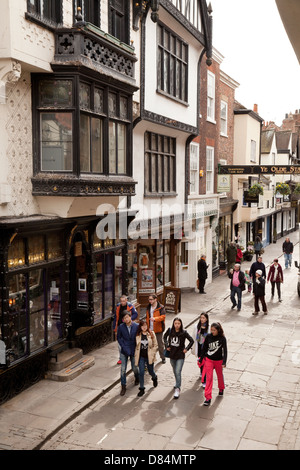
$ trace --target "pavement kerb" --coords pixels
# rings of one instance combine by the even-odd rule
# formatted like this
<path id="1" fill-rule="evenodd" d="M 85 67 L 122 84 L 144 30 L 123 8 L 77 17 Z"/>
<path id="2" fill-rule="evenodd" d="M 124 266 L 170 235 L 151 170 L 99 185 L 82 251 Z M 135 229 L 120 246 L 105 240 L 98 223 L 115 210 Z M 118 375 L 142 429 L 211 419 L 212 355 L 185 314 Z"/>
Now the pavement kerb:
<path id="1" fill-rule="evenodd" d="M 63 428 L 71 422 L 88 408 L 91 406 L 112 389 L 120 383 L 120 377 L 112 383 L 112 384 L 105 388 L 101 390 L 101 392 L 96 395 L 91 399 L 90 399 L 63 421 L 45 437 L 43 439 L 39 444 L 35 446 L 32 450 L 41 450 L 43 446 Z M 213 310 L 217 307 L 219 303 L 222 303 L 231 296 L 229 292 L 224 298 L 218 301 L 211 307 L 204 312 L 208 313 Z M 198 320 L 201 314 L 197 314 L 194 319 L 185 325 L 185 329 L 189 328 L 192 325 Z M 129 369 L 126 375 L 128 376 L 132 373 L 132 369 Z M 278 259 L 283 257 L 283 254 L 277 256 Z M 266 264 L 266 268 L 270 266 L 271 263 Z M 163 362 L 158 360 L 157 364 L 161 364 Z M 172 323 L 172 319 L 170 317 L 170 324 Z M 298 244 L 298 240 L 294 245 L 294 246 Z M 226 276 L 225 272 L 222 276 Z M 181 312 L 180 311 L 178 315 L 179 317 Z M 168 315 L 166 319 L 168 320 Z M 268 246 L 265 248 L 268 249 Z"/>

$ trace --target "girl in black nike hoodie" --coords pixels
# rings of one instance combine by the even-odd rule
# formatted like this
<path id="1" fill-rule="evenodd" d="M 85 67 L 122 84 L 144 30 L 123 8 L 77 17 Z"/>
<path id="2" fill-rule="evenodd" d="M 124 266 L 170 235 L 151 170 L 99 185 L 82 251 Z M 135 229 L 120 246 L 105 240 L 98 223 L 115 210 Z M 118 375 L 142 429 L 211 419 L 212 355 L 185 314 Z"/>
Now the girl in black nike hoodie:
<path id="1" fill-rule="evenodd" d="M 205 399 L 204 405 L 209 405 L 212 397 L 213 375 L 213 370 L 215 369 L 217 374 L 219 391 L 219 395 L 223 395 L 225 387 L 223 375 L 223 368 L 226 367 L 227 355 L 227 342 L 222 327 L 219 323 L 213 323 L 211 326 L 211 333 L 207 335 L 201 352 L 201 359 L 204 359 L 204 369 L 206 376 Z"/>

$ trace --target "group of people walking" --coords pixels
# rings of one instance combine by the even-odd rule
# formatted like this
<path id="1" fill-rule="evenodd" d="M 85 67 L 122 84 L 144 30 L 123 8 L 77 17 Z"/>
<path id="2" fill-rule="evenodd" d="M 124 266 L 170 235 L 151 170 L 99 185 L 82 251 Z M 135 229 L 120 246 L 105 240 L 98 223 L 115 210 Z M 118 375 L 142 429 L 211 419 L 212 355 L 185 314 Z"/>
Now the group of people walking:
<path id="1" fill-rule="evenodd" d="M 145 394 L 144 376 L 147 369 L 153 381 L 154 388 L 158 386 L 158 378 L 154 368 L 157 353 L 158 351 L 164 364 L 169 357 L 175 380 L 174 391 L 174 398 L 178 399 L 181 391 L 182 377 L 182 372 L 186 354 L 192 347 L 197 359 L 197 363 L 200 368 L 200 376 L 205 392 L 204 406 L 210 405 L 212 396 L 213 372 L 215 368 L 218 377 L 219 395 L 222 396 L 225 388 L 222 369 L 226 365 L 227 353 L 226 339 L 220 323 L 212 323 L 210 333 L 208 314 L 202 312 L 193 337 L 184 328 L 181 318 L 177 317 L 173 319 L 172 325 L 164 332 L 165 317 L 166 313 L 163 305 L 158 302 L 157 295 L 153 294 L 149 296 L 149 302 L 146 312 L 146 318 L 141 320 L 137 324 L 134 320 L 136 311 L 126 296 L 122 296 L 116 310 L 114 322 L 114 330 L 116 334 L 119 347 L 119 361 L 121 361 L 121 396 L 126 394 L 126 373 L 128 361 L 130 361 L 135 379 L 135 385 L 139 385 L 138 398 Z"/>
<path id="2" fill-rule="evenodd" d="M 265 265 L 262 258 L 261 251 L 262 244 L 257 237 L 254 248 L 256 255 L 256 261 L 252 263 L 250 270 L 241 271 L 241 263 L 235 263 L 233 268 L 230 268 L 228 275 L 231 280 L 230 285 L 232 308 L 233 310 L 236 306 L 238 311 L 241 311 L 242 296 L 242 292 L 247 289 L 249 293 L 253 292 L 254 298 L 254 310 L 253 315 L 257 315 L 260 311 L 260 304 L 265 315 L 269 314 L 265 299 L 266 289 L 266 283 L 271 282 L 271 296 L 274 297 L 276 288 L 278 297 L 278 301 L 282 303 L 281 286 L 284 280 L 283 270 L 277 258 L 274 259 L 272 264 L 271 264 L 267 275 Z M 284 241 L 282 248 L 284 254 L 285 268 L 291 267 L 293 248 L 293 244 L 288 237 Z"/>

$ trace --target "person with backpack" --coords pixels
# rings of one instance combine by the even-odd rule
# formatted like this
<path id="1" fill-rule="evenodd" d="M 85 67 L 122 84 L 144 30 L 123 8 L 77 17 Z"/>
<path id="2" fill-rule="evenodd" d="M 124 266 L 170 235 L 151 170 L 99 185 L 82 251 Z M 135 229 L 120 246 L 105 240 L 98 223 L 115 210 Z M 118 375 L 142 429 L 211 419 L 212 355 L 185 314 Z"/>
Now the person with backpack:
<path id="1" fill-rule="evenodd" d="M 146 309 L 146 319 L 149 330 L 155 333 L 158 345 L 158 349 L 160 357 L 163 363 L 167 362 L 166 361 L 164 354 L 163 333 L 165 329 L 165 320 L 166 314 L 164 306 L 158 301 L 156 294 L 150 294 L 148 299 L 149 303 Z"/>

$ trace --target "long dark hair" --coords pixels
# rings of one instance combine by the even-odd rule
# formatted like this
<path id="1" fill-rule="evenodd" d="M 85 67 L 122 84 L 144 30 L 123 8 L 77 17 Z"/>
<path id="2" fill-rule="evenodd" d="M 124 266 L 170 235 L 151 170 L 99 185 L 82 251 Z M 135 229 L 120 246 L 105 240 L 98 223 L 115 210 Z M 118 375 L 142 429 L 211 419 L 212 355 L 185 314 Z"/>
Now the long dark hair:
<path id="1" fill-rule="evenodd" d="M 197 327 L 197 330 L 200 330 L 202 328 L 206 331 L 208 331 L 209 325 L 209 317 L 207 313 L 206 312 L 202 312 L 200 315 L 199 320 Z M 206 320 L 206 322 L 203 327 L 203 324 L 201 322 L 201 316 L 205 316 Z"/>
<path id="2" fill-rule="evenodd" d="M 147 326 L 146 334 L 148 332 L 150 334 L 151 338 L 153 338 L 153 334 L 151 330 L 150 330 L 146 320 L 140 320 L 138 327 L 137 334 L 137 336 L 142 334 L 142 328 L 141 328 L 145 323 Z"/>
<path id="3" fill-rule="evenodd" d="M 178 320 L 179 322 L 180 320 L 181 326 L 179 332 L 180 333 L 184 332 L 183 331 L 183 324 L 181 318 L 177 317 L 176 316 L 173 320 L 173 321 L 170 334 L 176 334 L 175 328 L 174 326 L 174 322 Z"/>
<path id="4" fill-rule="evenodd" d="M 211 327 L 213 327 L 218 331 L 218 335 L 223 337 L 224 336 L 224 332 L 222 327 L 220 323 L 218 322 L 214 323 L 213 324 L 212 322 Z"/>

